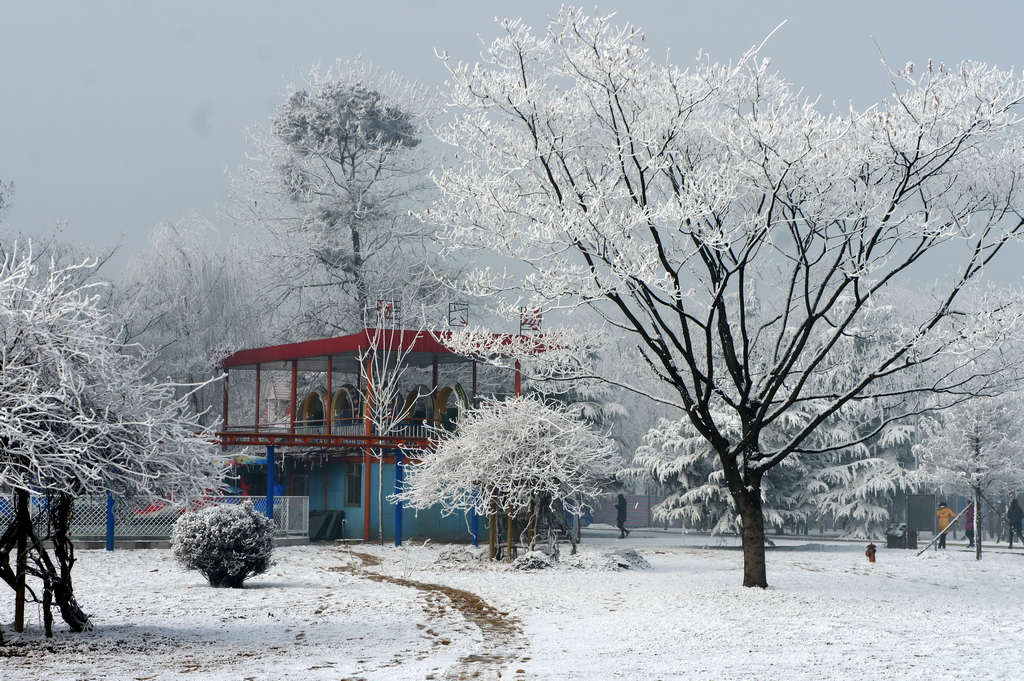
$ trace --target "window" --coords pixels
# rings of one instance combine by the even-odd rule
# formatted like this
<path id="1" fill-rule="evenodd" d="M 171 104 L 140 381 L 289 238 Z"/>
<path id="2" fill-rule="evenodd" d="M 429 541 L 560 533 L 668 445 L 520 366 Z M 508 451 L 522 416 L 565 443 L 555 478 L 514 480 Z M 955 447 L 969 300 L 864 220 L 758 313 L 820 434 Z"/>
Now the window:
<path id="1" fill-rule="evenodd" d="M 346 476 L 346 485 L 345 506 L 361 506 L 361 481 L 362 483 L 360 470 L 351 466 Z"/>

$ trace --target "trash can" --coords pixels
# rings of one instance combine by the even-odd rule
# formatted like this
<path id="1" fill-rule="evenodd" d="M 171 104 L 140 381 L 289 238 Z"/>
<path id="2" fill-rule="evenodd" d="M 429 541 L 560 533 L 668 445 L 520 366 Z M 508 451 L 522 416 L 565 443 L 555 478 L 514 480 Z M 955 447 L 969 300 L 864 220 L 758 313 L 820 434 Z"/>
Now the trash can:
<path id="1" fill-rule="evenodd" d="M 916 531 L 909 529 L 906 523 L 895 523 L 889 525 L 886 531 L 887 544 L 887 548 L 917 549 L 917 535 Z"/>
<path id="2" fill-rule="evenodd" d="M 327 510 L 329 511 L 309 511 L 309 517 L 308 534 L 310 541 L 322 541 L 344 538 L 345 511 Z"/>

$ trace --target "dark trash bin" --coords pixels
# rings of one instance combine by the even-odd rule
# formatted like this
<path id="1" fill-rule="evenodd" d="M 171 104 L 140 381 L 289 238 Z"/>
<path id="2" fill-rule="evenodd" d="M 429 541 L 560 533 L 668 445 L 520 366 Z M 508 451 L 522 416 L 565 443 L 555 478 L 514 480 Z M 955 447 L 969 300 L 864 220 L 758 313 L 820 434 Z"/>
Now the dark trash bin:
<path id="1" fill-rule="evenodd" d="M 887 544 L 887 548 L 917 549 L 917 534 L 915 530 L 909 529 L 906 523 L 895 523 L 889 525 L 886 531 Z"/>
<path id="2" fill-rule="evenodd" d="M 322 541 L 344 538 L 345 511 L 327 510 L 329 511 L 309 511 L 309 520 L 308 533 L 310 541 Z"/>

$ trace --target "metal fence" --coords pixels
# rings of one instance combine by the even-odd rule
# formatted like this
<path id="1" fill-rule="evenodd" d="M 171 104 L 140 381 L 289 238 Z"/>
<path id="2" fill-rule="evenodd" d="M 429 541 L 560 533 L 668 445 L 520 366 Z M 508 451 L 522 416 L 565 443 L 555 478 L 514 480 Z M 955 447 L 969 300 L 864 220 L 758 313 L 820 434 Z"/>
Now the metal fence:
<path id="1" fill-rule="evenodd" d="M 116 500 L 113 508 L 115 540 L 145 539 L 150 540 L 169 539 L 174 522 L 183 512 L 219 504 L 240 504 L 250 500 L 257 511 L 266 514 L 266 497 L 234 497 L 207 497 L 184 505 L 158 504 Z M 75 499 L 71 530 L 72 539 L 96 539 L 106 537 L 108 517 L 107 499 L 103 497 L 87 497 Z M 308 496 L 283 496 L 274 498 L 274 517 L 278 536 L 308 536 Z M 39 534 L 46 535 L 46 498 L 33 496 L 31 503 L 33 521 Z M 8 526 L 14 519 L 12 498 L 0 496 L 0 528 Z"/>

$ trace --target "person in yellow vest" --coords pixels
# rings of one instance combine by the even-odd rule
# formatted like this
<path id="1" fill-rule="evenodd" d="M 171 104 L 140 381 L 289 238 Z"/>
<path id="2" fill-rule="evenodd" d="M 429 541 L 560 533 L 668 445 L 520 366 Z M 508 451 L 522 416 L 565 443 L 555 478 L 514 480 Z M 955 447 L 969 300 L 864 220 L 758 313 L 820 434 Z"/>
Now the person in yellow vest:
<path id="1" fill-rule="evenodd" d="M 944 503 L 940 503 L 936 512 L 937 526 L 938 530 L 941 534 L 938 543 L 938 549 L 946 549 L 946 535 L 943 531 L 947 529 L 952 521 L 956 517 L 956 513 Z"/>

